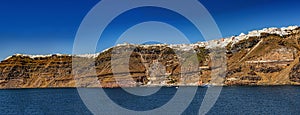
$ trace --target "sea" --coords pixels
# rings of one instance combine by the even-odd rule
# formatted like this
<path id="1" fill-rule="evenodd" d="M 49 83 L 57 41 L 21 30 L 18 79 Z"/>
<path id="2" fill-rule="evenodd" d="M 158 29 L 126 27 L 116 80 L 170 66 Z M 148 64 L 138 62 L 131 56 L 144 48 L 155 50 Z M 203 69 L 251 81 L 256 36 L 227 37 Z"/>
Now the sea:
<path id="1" fill-rule="evenodd" d="M 227 114 L 278 114 L 282 115 L 287 114 L 300 114 L 300 86 L 237 86 L 235 87 L 222 87 L 221 91 L 218 95 L 217 99 L 210 109 L 206 114 L 212 115 Z M 92 109 L 85 103 L 77 88 L 51 88 L 47 89 L 6 89 L 0 90 L 0 115 L 52 115 L 59 114 L 68 115 L 81 115 L 100 114 L 98 113 L 93 113 Z M 140 112 L 155 110 L 162 107 L 172 100 L 180 88 L 184 90 L 195 89 L 195 87 L 161 87 L 158 91 L 150 95 L 142 96 L 134 95 L 121 88 L 107 89 L 103 89 L 105 93 L 113 103 L 121 108 L 128 110 Z M 202 105 L 202 103 L 208 89 L 207 87 L 196 87 L 196 93 L 188 104 L 184 109 L 182 113 L 177 113 L 175 114 L 194 115 L 199 114 L 199 110 Z M 86 88 L 85 91 L 96 92 L 102 89 L 99 88 Z M 112 113 L 116 114 L 113 108 L 110 108 L 111 111 L 106 111 L 106 114 Z M 143 90 L 146 88 L 144 87 L 130 89 L 133 90 Z M 178 104 L 170 105 L 176 107 L 181 105 L 177 103 Z M 95 98 L 94 102 L 100 101 Z M 168 114 L 167 111 L 163 114 Z M 113 107 L 108 105 L 107 105 L 107 107 Z"/>

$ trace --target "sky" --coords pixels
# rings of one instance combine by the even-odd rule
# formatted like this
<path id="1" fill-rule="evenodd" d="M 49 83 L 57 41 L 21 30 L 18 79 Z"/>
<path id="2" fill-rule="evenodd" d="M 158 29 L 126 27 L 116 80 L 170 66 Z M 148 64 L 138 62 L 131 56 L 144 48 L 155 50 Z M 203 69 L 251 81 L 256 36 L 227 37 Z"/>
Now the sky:
<path id="1" fill-rule="evenodd" d="M 55 53 L 68 54 L 72 54 L 74 40 L 78 29 L 82 21 L 89 11 L 100 1 L 98 0 L 0 0 L 0 60 L 2 60 L 9 56 L 17 53 L 26 54 L 51 54 Z M 300 25 L 300 13 L 299 0 L 199 0 L 199 2 L 203 4 L 213 17 L 221 32 L 223 37 L 227 37 L 235 35 L 257 29 L 261 29 L 267 27 L 280 27 L 294 25 Z M 115 39 L 110 38 L 110 35 L 114 36 L 114 31 L 117 31 L 119 26 L 121 28 L 129 24 L 137 24 L 132 21 L 132 16 L 138 15 L 143 16 L 142 14 L 146 12 L 153 12 L 150 16 L 163 16 L 155 13 L 156 12 L 162 12 L 158 9 L 142 9 L 124 14 L 124 17 L 120 16 L 120 19 L 123 24 L 116 22 L 112 29 L 107 32 L 107 36 L 100 40 L 103 41 L 102 45 L 97 47 L 97 52 L 114 45 Z M 174 19 L 173 22 L 180 24 L 183 28 L 190 23 L 183 23 L 182 18 L 176 14 L 172 15 Z M 196 42 L 204 39 L 191 37 L 191 42 Z M 164 37 L 174 37 L 175 34 L 169 36 L 165 35 Z M 159 33 L 159 29 L 151 29 L 155 30 Z M 193 33 L 192 29 L 188 32 Z"/>

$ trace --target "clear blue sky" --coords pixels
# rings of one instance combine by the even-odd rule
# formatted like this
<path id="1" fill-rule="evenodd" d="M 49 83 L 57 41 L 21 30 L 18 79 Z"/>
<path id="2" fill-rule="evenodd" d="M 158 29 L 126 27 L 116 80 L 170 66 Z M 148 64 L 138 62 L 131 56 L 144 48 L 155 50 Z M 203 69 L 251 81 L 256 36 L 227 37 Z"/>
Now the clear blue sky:
<path id="1" fill-rule="evenodd" d="M 1 40 L 0 45 L 0 60 L 16 53 L 35 54 L 45 54 L 60 53 L 71 54 L 72 52 L 73 42 L 78 28 L 83 18 L 93 6 L 99 2 L 99 0 L 0 0 L 0 36 Z M 214 18 L 219 27 L 220 30 L 224 37 L 240 34 L 242 32 L 246 33 L 250 30 L 259 29 L 266 27 L 277 27 L 293 25 L 300 25 L 300 13 L 299 15 L 300 7 L 300 0 L 199 0 L 209 11 Z M 106 37 L 105 41 L 107 42 L 106 46 L 101 47 L 97 50 L 101 50 L 104 48 L 109 47 L 115 42 Z M 196 42 L 198 39 L 192 39 L 192 42 Z M 123 22 L 130 23 L 130 19 Z"/>

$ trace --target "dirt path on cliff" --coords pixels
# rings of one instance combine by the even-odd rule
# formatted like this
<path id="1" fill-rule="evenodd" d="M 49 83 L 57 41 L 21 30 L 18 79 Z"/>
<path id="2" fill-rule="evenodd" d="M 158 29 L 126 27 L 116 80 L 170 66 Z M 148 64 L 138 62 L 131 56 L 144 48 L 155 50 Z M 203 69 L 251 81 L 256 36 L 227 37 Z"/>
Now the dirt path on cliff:
<path id="1" fill-rule="evenodd" d="M 261 39 L 253 48 L 242 57 L 243 58 L 237 61 L 239 62 L 236 62 L 227 67 L 227 68 L 231 68 L 235 66 L 237 66 L 237 64 L 241 64 L 241 62 L 245 60 L 247 56 L 248 57 L 263 41 L 263 39 Z"/>
<path id="2" fill-rule="evenodd" d="M 248 52 L 241 60 L 240 59 L 238 63 L 242 62 L 242 60 L 243 62 L 245 58 L 249 56 L 247 55 L 249 55 L 260 45 L 263 41 L 263 39 L 262 39 Z"/>

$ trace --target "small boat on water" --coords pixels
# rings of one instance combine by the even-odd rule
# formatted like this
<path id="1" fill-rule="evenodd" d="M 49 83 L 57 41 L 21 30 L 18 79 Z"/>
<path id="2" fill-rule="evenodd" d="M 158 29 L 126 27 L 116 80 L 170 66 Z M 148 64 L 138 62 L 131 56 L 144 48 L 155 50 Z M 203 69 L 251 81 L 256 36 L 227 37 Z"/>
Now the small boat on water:
<path id="1" fill-rule="evenodd" d="M 207 83 L 203 84 L 202 80 L 201 79 L 198 83 L 198 86 L 206 88 L 211 87 L 211 85 Z"/>
<path id="2" fill-rule="evenodd" d="M 200 86 L 201 87 L 207 88 L 213 86 L 207 83 Z"/>

